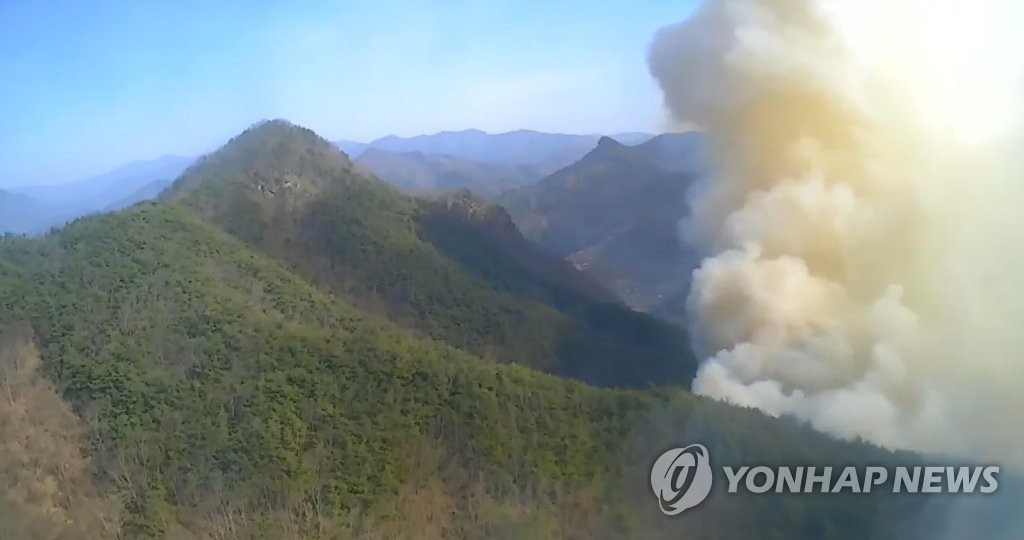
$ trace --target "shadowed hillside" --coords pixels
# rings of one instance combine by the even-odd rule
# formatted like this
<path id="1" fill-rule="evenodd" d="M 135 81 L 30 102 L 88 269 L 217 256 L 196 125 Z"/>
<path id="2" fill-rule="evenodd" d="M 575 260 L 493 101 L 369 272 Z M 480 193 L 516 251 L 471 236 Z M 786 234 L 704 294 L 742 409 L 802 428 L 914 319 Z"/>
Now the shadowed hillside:
<path id="1" fill-rule="evenodd" d="M 604 386 L 642 386 L 669 383 L 688 385 L 696 367 L 684 334 L 618 304 L 610 294 L 558 258 L 538 256 L 499 208 L 490 209 L 486 219 L 467 219 L 464 205 L 438 205 L 435 200 L 411 198 L 373 177 L 361 174 L 341 152 L 312 132 L 279 120 L 256 125 L 215 153 L 203 158 L 177 181 L 162 199 L 190 207 L 234 236 L 283 261 L 343 299 L 415 331 L 487 358 L 519 363 Z"/>
<path id="2" fill-rule="evenodd" d="M 526 236 L 591 274 L 631 306 L 680 322 L 684 313 L 681 308 L 689 287 L 690 272 L 699 263 L 699 255 L 683 246 L 679 233 L 679 222 L 686 214 L 686 192 L 703 171 L 703 140 L 695 133 L 661 135 L 638 146 L 629 147 L 605 137 L 593 151 L 578 162 L 555 173 L 535 184 L 505 194 L 497 200 L 507 209 Z"/>

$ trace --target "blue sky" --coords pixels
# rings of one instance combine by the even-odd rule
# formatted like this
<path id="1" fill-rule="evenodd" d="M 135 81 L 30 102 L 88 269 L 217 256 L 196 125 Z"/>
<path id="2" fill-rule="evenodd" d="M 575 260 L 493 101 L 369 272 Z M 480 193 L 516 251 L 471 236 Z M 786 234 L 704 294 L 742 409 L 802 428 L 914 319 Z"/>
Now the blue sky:
<path id="1" fill-rule="evenodd" d="M 0 0 L 0 186 L 75 180 L 130 161 L 171 153 L 193 155 L 208 151 L 262 118 L 287 118 L 332 139 L 367 140 L 388 134 L 411 135 L 472 127 L 495 132 L 524 128 L 565 132 L 657 131 L 665 127 L 660 95 L 645 66 L 646 48 L 657 28 L 683 19 L 692 11 L 697 0 L 647 0 L 643 2 L 576 0 L 405 0 L 389 1 L 235 0 Z"/>

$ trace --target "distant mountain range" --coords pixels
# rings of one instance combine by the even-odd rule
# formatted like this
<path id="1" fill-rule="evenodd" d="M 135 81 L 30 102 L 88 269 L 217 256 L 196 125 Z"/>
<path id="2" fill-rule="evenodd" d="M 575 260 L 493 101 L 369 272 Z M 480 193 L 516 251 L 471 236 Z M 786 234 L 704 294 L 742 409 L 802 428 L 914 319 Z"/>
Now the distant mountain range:
<path id="1" fill-rule="evenodd" d="M 354 170 L 370 173 L 412 195 L 450 194 L 466 189 L 477 197 L 496 200 L 506 207 L 523 234 L 587 272 L 632 307 L 673 320 L 681 319 L 691 271 L 700 257 L 680 247 L 676 226 L 685 211 L 684 192 L 702 168 L 702 138 L 696 133 L 652 135 L 640 133 L 624 133 L 611 136 L 551 134 L 525 130 L 499 134 L 468 130 L 405 138 L 390 136 L 368 143 L 340 142 L 332 143 L 354 157 Z M 161 195 L 196 159 L 168 154 L 153 160 L 135 162 L 94 177 L 63 185 L 29 186 L 0 192 L 0 232 L 37 233 L 90 213 L 116 211 Z"/>
<path id="2" fill-rule="evenodd" d="M 575 162 L 592 149 L 603 135 L 598 134 L 586 135 L 545 133 L 529 130 L 521 130 L 497 134 L 490 134 L 481 130 L 472 129 L 461 131 L 446 131 L 430 135 L 423 135 L 406 138 L 395 136 L 388 136 L 366 143 L 339 141 L 334 143 L 355 160 L 367 149 L 385 150 L 398 153 L 421 152 L 425 154 L 453 156 L 483 163 L 542 166 L 549 173 Z M 651 139 L 654 135 L 643 133 L 621 133 L 610 136 L 625 144 L 637 144 Z"/>
<path id="3" fill-rule="evenodd" d="M 704 139 L 697 133 L 660 135 L 640 145 L 627 146 L 609 137 L 602 138 L 596 148 L 579 161 L 534 184 L 507 193 L 497 200 L 510 212 L 522 233 L 593 275 L 634 308 L 655 313 L 672 320 L 682 320 L 682 305 L 688 292 L 691 272 L 699 262 L 700 255 L 681 246 L 677 225 L 686 212 L 685 192 L 703 172 Z"/>
<path id="4" fill-rule="evenodd" d="M 505 208 L 466 192 L 413 198 L 358 168 L 330 142 L 285 120 L 259 123 L 191 166 L 168 187 L 141 180 L 117 202 L 163 190 L 157 200 L 78 220 L 41 238 L 0 237 L 0 470 L 0 520 L 0 538 L 336 538 L 568 540 L 759 538 L 797 540 L 1005 538 L 1006 515 L 1019 522 L 1020 480 L 1001 474 L 998 492 L 964 513 L 963 498 L 904 497 L 882 489 L 849 496 L 752 496 L 719 489 L 683 520 L 664 516 L 650 489 L 650 466 L 665 449 L 700 441 L 720 464 L 916 466 L 924 457 L 831 438 L 792 421 L 696 396 L 687 390 L 697 365 L 683 329 L 627 308 L 597 281 L 605 272 L 586 273 L 523 237 Z M 673 237 L 682 191 L 697 174 L 699 140 L 683 134 L 632 147 L 604 138 L 583 160 L 510 197 L 533 235 L 571 255 L 602 245 L 589 264 L 645 280 L 645 263 L 664 266 L 649 279 L 684 278 Z M 950 533 L 950 515 L 970 525 Z M 11 204 L 28 204 L 23 195 L 4 195 Z"/>
<path id="5" fill-rule="evenodd" d="M 176 178 L 191 164 L 194 158 L 172 155 L 166 155 L 152 160 L 139 161 L 127 164 L 102 174 L 66 184 L 26 186 L 10 190 L 27 195 L 51 207 L 79 208 L 93 210 L 99 210 L 119 200 L 127 197 L 156 180 Z"/>
<path id="6" fill-rule="evenodd" d="M 506 207 L 523 234 L 584 270 L 634 308 L 674 320 L 681 319 L 691 271 L 700 258 L 680 246 L 676 226 L 685 211 L 684 193 L 701 169 L 702 138 L 695 133 L 652 135 L 628 132 L 612 136 L 551 134 L 525 130 L 493 135 L 476 129 L 407 138 L 389 136 L 369 143 L 337 142 L 333 144 L 355 156 L 354 170 L 368 172 L 412 195 L 438 195 L 467 190 L 477 197 L 497 200 Z M 161 195 L 196 159 L 169 155 L 152 160 L 135 162 L 89 179 L 58 186 L 32 186 L 0 192 L 0 232 L 37 233 L 90 213 L 116 211 Z"/>
<path id="7" fill-rule="evenodd" d="M 63 224 L 70 220 L 96 212 L 117 210 L 146 199 L 154 197 L 193 162 L 193 158 L 171 155 L 167 155 L 156 159 L 134 162 L 96 176 L 65 184 L 24 186 L 6 189 L 9 194 L 18 195 L 24 209 L 16 212 L 4 212 L 0 218 L 0 232 L 35 233 Z"/>
<path id="8" fill-rule="evenodd" d="M 527 185 L 577 161 L 596 145 L 601 135 L 556 134 L 525 130 L 497 134 L 472 129 L 456 132 L 449 131 L 412 137 L 387 136 L 367 143 L 339 141 L 334 144 L 349 155 L 360 167 L 412 194 L 425 194 L 467 189 L 480 196 L 493 198 L 508 190 Z M 18 203 L 6 202 L 23 209 L 7 211 L 0 221 L 0 232 L 37 233 L 90 213 L 117 210 L 157 196 L 195 160 L 191 156 L 165 155 L 155 159 L 133 162 L 102 174 L 70 183 L 51 185 L 30 185 L 6 188 L 9 200 L 13 194 L 27 196 Z M 624 144 L 636 144 L 651 139 L 653 135 L 642 133 L 620 133 L 612 136 Z"/>
<path id="9" fill-rule="evenodd" d="M 419 194 L 442 193 L 465 189 L 485 198 L 493 198 L 506 191 L 536 182 L 545 176 L 547 168 L 539 165 L 486 163 L 449 155 L 426 154 L 419 151 L 399 153 L 370 147 L 360 154 L 354 163 L 408 193 Z"/>
<path id="10" fill-rule="evenodd" d="M 127 196 L 117 200 L 103 208 L 103 211 L 115 211 L 120 210 L 141 202 L 155 198 L 171 185 L 177 176 L 171 176 L 158 179 L 144 185 Z"/>
<path id="11" fill-rule="evenodd" d="M 0 234 L 8 232 L 21 234 L 37 232 L 44 227 L 46 208 L 38 201 L 29 196 L 0 189 Z"/>
<path id="12" fill-rule="evenodd" d="M 367 143 L 341 141 L 334 143 L 359 164 L 379 177 L 412 194 L 422 194 L 467 189 L 480 196 L 493 198 L 506 191 L 531 184 L 552 173 L 579 160 L 596 146 L 602 135 L 555 134 L 524 130 L 492 135 L 478 129 L 405 138 L 390 136 Z M 611 136 L 623 144 L 636 144 L 652 139 L 654 135 L 643 133 L 622 133 Z"/>

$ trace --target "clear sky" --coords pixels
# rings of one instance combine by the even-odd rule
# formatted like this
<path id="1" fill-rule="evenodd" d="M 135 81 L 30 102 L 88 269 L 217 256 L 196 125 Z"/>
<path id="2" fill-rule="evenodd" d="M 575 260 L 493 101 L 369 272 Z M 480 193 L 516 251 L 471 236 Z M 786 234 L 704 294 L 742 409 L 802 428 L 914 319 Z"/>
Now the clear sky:
<path id="1" fill-rule="evenodd" d="M 579 133 L 658 130 L 665 127 L 660 95 L 646 70 L 646 48 L 658 27 L 685 19 L 698 0 L 346 0 L 0 0 L 0 186 L 75 180 L 125 163 L 169 153 L 191 155 L 209 151 L 252 123 L 265 118 L 286 118 L 332 139 L 368 140 L 388 134 L 408 135 L 471 128 L 497 132 L 522 128 Z"/>

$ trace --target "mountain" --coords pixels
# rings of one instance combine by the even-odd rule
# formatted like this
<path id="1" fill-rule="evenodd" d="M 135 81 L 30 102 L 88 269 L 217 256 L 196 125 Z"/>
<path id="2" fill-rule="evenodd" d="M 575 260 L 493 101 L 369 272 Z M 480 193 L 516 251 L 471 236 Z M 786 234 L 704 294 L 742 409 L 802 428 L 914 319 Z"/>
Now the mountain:
<path id="1" fill-rule="evenodd" d="M 389 136 L 372 141 L 361 147 L 348 142 L 337 143 L 353 158 L 359 157 L 361 153 L 370 148 L 399 153 L 419 152 L 430 155 L 447 155 L 482 163 L 510 165 L 528 165 L 542 167 L 546 174 L 575 162 L 593 148 L 602 135 L 578 135 L 545 133 L 529 130 L 521 130 L 497 134 L 490 134 L 480 130 L 471 129 L 462 131 L 446 131 L 430 135 L 422 135 L 408 138 Z M 614 137 L 627 144 L 638 144 L 654 136 L 640 133 L 622 133 Z"/>
<path id="2" fill-rule="evenodd" d="M 134 162 L 96 176 L 66 184 L 26 186 L 10 190 L 31 197 L 50 207 L 58 210 L 62 220 L 51 224 L 58 225 L 64 221 L 95 212 L 113 208 L 123 207 L 123 203 L 142 193 L 155 182 L 169 182 L 178 176 L 193 162 L 192 158 L 173 155 L 167 155 L 151 160 Z"/>
<path id="3" fill-rule="evenodd" d="M 10 232 L 34 234 L 62 225 L 76 218 L 97 212 L 118 210 L 156 196 L 187 168 L 193 159 L 179 156 L 167 155 L 153 160 L 135 162 L 97 176 L 68 184 L 25 186 L 0 193 L 0 232 Z"/>
<path id="4" fill-rule="evenodd" d="M 103 211 L 115 211 L 123 209 L 138 203 L 156 198 L 173 183 L 174 177 L 155 180 L 145 185 L 128 196 L 117 201 L 103 208 Z"/>
<path id="5" fill-rule="evenodd" d="M 638 145 L 648 141 L 656 137 L 654 134 L 641 132 L 624 132 L 620 133 L 615 133 L 607 136 L 625 145 Z M 598 135 L 599 139 L 602 135 Z"/>
<path id="6" fill-rule="evenodd" d="M 614 139 L 618 142 L 633 147 L 635 152 L 645 157 L 661 171 L 683 173 L 706 172 L 707 155 L 708 149 L 706 140 L 699 132 L 685 132 L 683 133 L 665 133 L 634 144 L 629 143 L 622 139 Z"/>
<path id="7" fill-rule="evenodd" d="M 356 142 L 354 141 L 340 140 L 342 141 L 335 141 L 334 144 L 347 155 L 352 159 L 356 159 L 358 157 L 369 147 L 369 143 Z"/>
<path id="8" fill-rule="evenodd" d="M 340 150 L 310 131 L 279 120 L 254 126 L 211 155 L 203 157 L 160 196 L 163 201 L 184 205 L 258 250 L 290 264 L 292 268 L 340 298 L 416 332 L 497 361 L 518 363 L 603 386 L 644 387 L 653 384 L 689 384 L 697 366 L 684 333 L 619 303 L 611 293 L 558 257 L 542 257 L 540 250 L 523 238 L 503 209 L 462 196 L 442 201 L 410 197 L 372 176 L 364 175 Z"/>
<path id="9" fill-rule="evenodd" d="M 591 540 L 695 538 L 852 539 L 992 538 L 1016 513 L 1021 490 L 1003 475 L 999 495 L 965 511 L 960 498 L 868 494 L 751 496 L 714 489 L 709 500 L 682 518 L 665 518 L 650 490 L 650 465 L 663 450 L 694 441 L 709 446 L 717 464 L 920 464 L 921 457 L 833 439 L 793 422 L 696 397 L 677 385 L 643 390 L 603 389 L 536 371 L 527 355 L 517 364 L 489 361 L 502 342 L 474 352 L 458 336 L 480 336 L 474 321 L 500 322 L 487 310 L 492 301 L 518 325 L 567 324 L 591 309 L 655 343 L 664 327 L 600 299 L 602 290 L 522 237 L 501 208 L 464 193 L 415 200 L 355 171 L 348 160 L 314 134 L 281 121 L 256 126 L 198 163 L 156 201 L 81 219 L 41 237 L 0 237 L 0 483 L 0 538 L 331 538 Z M 397 286 L 444 309 L 433 313 L 447 332 L 415 332 L 402 318 L 383 318 L 311 268 L 347 273 L 353 289 L 375 286 L 378 296 Z M 649 366 L 622 351 L 618 369 L 664 369 L 663 378 L 672 381 L 671 365 Z M 602 346 L 613 346 L 626 338 L 612 325 Z M 436 290 L 417 278 L 421 274 L 440 282 Z M 326 267 L 301 265 L 301 253 Z M 485 298 L 467 302 L 466 290 Z"/>
<path id="10" fill-rule="evenodd" d="M 44 238 L 0 240 L 0 329 L 0 392 L 0 427 L 20 429 L 17 444 L 0 444 L 0 478 L 20 487 L 0 493 L 0 536 L 15 538 L 422 538 L 589 539 L 748 538 L 751 529 L 770 539 L 930 538 L 945 526 L 943 502 L 885 495 L 752 497 L 718 492 L 685 520 L 664 518 L 649 490 L 649 462 L 666 447 L 698 439 L 714 449 L 719 463 L 915 463 L 915 457 L 837 441 L 787 421 L 701 399 L 677 389 L 654 392 L 602 390 L 516 366 L 488 362 L 434 340 L 419 338 L 331 296 L 275 259 L 257 252 L 180 204 L 145 203 L 123 212 L 83 218 Z M 997 505 L 982 516 L 1011 509 Z"/>
<path id="11" fill-rule="evenodd" d="M 369 147 L 354 161 L 372 173 L 410 194 L 430 194 L 466 189 L 486 198 L 493 198 L 506 191 L 532 183 L 545 176 L 543 168 L 536 166 L 483 163 L 448 155 L 425 154 L 419 151 L 399 153 Z"/>
<path id="12" fill-rule="evenodd" d="M 689 288 L 689 275 L 699 262 L 699 254 L 682 248 L 677 225 L 686 212 L 685 193 L 703 171 L 704 139 L 697 133 L 661 134 L 641 145 L 627 146 L 607 137 L 601 139 L 595 148 L 578 162 L 557 172 L 534 184 L 504 194 L 497 201 L 508 210 L 523 234 L 593 275 L 632 307 L 679 321 L 683 314 L 681 306 Z"/>
<path id="13" fill-rule="evenodd" d="M 46 225 L 46 216 L 51 211 L 38 201 L 28 196 L 3 190 L 0 190 L 0 234 L 7 233 L 23 234 L 40 232 Z"/>

